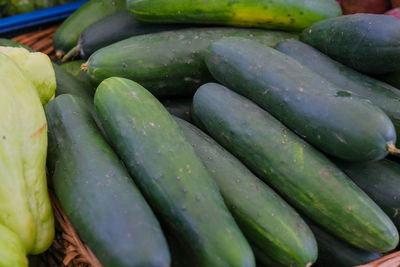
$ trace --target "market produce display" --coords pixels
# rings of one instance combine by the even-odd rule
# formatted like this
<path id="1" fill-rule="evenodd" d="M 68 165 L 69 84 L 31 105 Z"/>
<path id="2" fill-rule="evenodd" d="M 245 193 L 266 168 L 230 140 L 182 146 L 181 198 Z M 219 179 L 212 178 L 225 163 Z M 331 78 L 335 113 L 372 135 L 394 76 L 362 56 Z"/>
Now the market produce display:
<path id="1" fill-rule="evenodd" d="M 0 18 L 29 12 L 36 10 L 47 8 L 54 6 L 71 2 L 75 1 L 77 0 L 0 0 Z"/>
<path id="2" fill-rule="evenodd" d="M 11 40 L 0 38 L 0 267 L 59 266 L 86 267 L 86 257 L 94 257 L 104 267 L 146 266 L 157 267 L 222 267 L 226 266 L 347 267 L 364 265 L 398 250 L 400 219 L 400 68 L 398 1 L 380 0 L 273 0 L 202 0 L 90 0 L 62 23 L 53 37 L 54 53 L 48 56 Z M 65 232 L 58 238 L 48 190 L 53 191 L 52 200 L 70 222 L 87 250 L 82 252 L 67 228 L 61 227 Z M 52 1 L 0 1 L 0 10 L 15 13 L 30 9 L 47 7 Z M 60 262 L 42 261 L 55 252 Z M 60 212 L 57 207 L 54 213 L 59 223 Z M 396 267 L 392 262 L 383 267 Z"/>

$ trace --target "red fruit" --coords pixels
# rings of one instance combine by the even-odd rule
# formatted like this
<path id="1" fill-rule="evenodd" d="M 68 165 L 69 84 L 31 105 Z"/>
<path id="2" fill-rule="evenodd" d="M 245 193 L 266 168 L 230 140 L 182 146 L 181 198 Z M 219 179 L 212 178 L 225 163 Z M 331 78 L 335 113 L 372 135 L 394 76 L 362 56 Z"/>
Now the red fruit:
<path id="1" fill-rule="evenodd" d="M 396 17 L 396 18 L 400 18 L 400 8 L 396 8 L 392 9 L 388 11 L 384 14 L 389 15 Z"/>
<path id="2" fill-rule="evenodd" d="M 342 0 L 341 3 L 343 11 L 343 14 L 366 13 L 381 14 L 388 10 L 390 6 L 389 0 Z"/>

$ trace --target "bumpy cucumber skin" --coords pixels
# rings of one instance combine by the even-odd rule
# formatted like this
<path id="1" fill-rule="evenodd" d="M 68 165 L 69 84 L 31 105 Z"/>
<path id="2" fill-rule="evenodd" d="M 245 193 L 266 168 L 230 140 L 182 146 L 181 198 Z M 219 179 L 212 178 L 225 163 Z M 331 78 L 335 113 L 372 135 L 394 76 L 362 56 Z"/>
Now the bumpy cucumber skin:
<path id="1" fill-rule="evenodd" d="M 95 93 L 95 106 L 101 120 L 115 148 L 143 193 L 158 215 L 174 234 L 188 246 L 201 266 L 254 266 L 254 257 L 248 244 L 226 207 L 215 183 L 190 144 L 186 140 L 179 127 L 162 105 L 145 89 L 135 82 L 121 78 L 109 78 L 101 83 Z"/>
<path id="2" fill-rule="evenodd" d="M 193 95 L 195 91 L 202 83 L 214 80 L 208 71 L 204 61 L 204 51 L 211 43 L 226 36 L 238 36 L 256 40 L 265 45 L 273 46 L 286 38 L 296 38 L 294 34 L 280 32 L 250 29 L 220 28 L 194 28 L 174 31 L 163 32 L 132 37 L 101 49 L 91 55 L 87 63 L 88 74 L 94 84 L 98 84 L 103 80 L 110 77 L 120 77 L 134 80 L 143 86 L 156 96 L 188 96 Z"/>
<path id="3" fill-rule="evenodd" d="M 295 207 L 316 221 L 326 229 L 356 246 L 372 252 L 378 252 L 389 251 L 395 248 L 398 243 L 399 237 L 397 230 L 386 214 L 359 188 L 341 171 L 321 153 L 285 127 L 285 126 L 251 101 L 218 84 L 206 84 L 199 88 L 194 97 L 194 108 L 198 117 L 206 127 L 209 133 L 221 144 L 245 164 L 259 177 L 267 182 Z"/>
<path id="4" fill-rule="evenodd" d="M 120 11 L 101 20 L 91 25 L 84 30 L 80 36 L 78 43 L 79 51 L 81 56 L 86 59 L 96 51 L 104 47 L 133 36 L 158 32 L 163 31 L 180 29 L 188 26 L 177 24 L 173 25 L 169 24 L 163 24 L 143 23 L 134 19 L 128 11 Z"/>
<path id="5" fill-rule="evenodd" d="M 239 161 L 211 138 L 189 123 L 179 119 L 175 118 L 186 138 L 191 144 L 216 182 L 227 206 L 249 241 L 255 244 L 276 261 L 288 266 L 307 266 L 315 262 L 317 257 L 317 245 L 314 236 L 307 225 L 293 208 L 289 206 L 286 202 L 269 187 L 255 176 Z"/>
<path id="6" fill-rule="evenodd" d="M 315 146 L 327 153 L 349 161 L 370 161 L 382 159 L 388 154 L 388 145 L 396 143 L 396 134 L 393 124 L 384 112 L 369 101 L 358 97 L 328 81 L 290 57 L 276 50 L 242 38 L 226 38 L 213 43 L 206 52 L 206 63 L 210 71 L 218 81 L 255 102 Z"/>
<path id="7" fill-rule="evenodd" d="M 66 53 L 75 46 L 76 46 L 80 35 L 85 29 L 87 27 L 95 22 L 100 20 L 112 14 L 117 11 L 126 9 L 126 5 L 125 0 L 91 0 L 83 5 L 69 17 L 65 20 L 57 30 L 53 38 L 53 45 L 59 55 L 62 55 Z"/>
<path id="8" fill-rule="evenodd" d="M 344 162 L 337 162 L 341 169 L 362 189 L 381 207 L 392 220 L 399 230 L 400 228 L 400 218 L 399 214 L 400 210 L 400 204 L 399 200 L 400 196 L 400 166 L 398 163 L 385 159 L 377 162 L 361 164 L 351 164 Z"/>
<path id="9" fill-rule="evenodd" d="M 306 44 L 296 40 L 285 40 L 277 45 L 275 48 L 279 51 L 294 58 L 299 62 L 317 73 L 331 82 L 334 83 L 343 88 L 369 100 L 374 104 L 381 108 L 388 116 L 391 120 L 396 130 L 396 136 L 400 136 L 400 91 L 390 85 L 358 72 L 334 60 L 312 47 Z M 400 143 L 398 139 L 396 143 Z"/>
<path id="10" fill-rule="evenodd" d="M 222 0 L 217 1 L 213 0 L 194 1 L 188 0 L 176 0 L 172 2 L 167 0 L 127 0 L 127 7 L 132 13 L 135 18 L 146 22 L 165 23 L 191 23 L 228 25 L 244 27 L 254 27 L 295 31 L 299 31 L 309 26 L 318 21 L 333 17 L 340 16 L 342 13 L 339 4 L 333 0 L 307 0 L 303 1 L 293 0 L 277 0 L 273 1 L 263 0 L 242 0 L 238 1 Z"/>
<path id="11" fill-rule="evenodd" d="M 171 263 L 166 241 L 163 235 L 159 224 L 150 208 L 133 182 L 127 171 L 117 156 L 103 139 L 83 101 L 71 95 L 63 95 L 50 102 L 46 109 L 46 113 L 49 123 L 49 160 L 48 165 L 54 186 L 56 194 L 66 214 L 77 231 L 84 241 L 91 249 L 104 266 L 167 266 Z"/>
<path id="12" fill-rule="evenodd" d="M 398 45 L 400 41 L 400 37 L 398 33 L 400 30 L 400 20 L 392 16 L 371 14 L 353 14 L 329 19 L 316 23 L 302 32 L 301 37 L 302 41 L 316 48 L 322 52 L 350 67 L 362 72 L 370 74 L 381 74 L 400 70 L 400 49 Z"/>

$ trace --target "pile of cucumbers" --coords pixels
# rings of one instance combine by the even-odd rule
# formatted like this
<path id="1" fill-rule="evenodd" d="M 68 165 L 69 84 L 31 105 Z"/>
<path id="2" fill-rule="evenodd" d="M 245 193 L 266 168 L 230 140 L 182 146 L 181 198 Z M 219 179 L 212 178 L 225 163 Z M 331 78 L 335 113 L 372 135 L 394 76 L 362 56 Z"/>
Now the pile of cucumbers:
<path id="1" fill-rule="evenodd" d="M 60 26 L 52 40 L 58 57 L 53 64 L 57 87 L 54 98 L 41 94 L 48 126 L 47 168 L 50 182 L 64 211 L 81 238 L 104 266 L 230 266 L 251 267 L 256 266 L 319 267 L 363 265 L 395 250 L 399 242 L 400 216 L 400 142 L 400 92 L 394 81 L 400 71 L 400 20 L 386 15 L 359 14 L 343 16 L 336 0 L 214 1 L 166 0 L 90 0 Z M 0 243 L 13 236 L 0 228 Z M 0 46 L 21 46 L 8 40 L 0 40 Z"/>

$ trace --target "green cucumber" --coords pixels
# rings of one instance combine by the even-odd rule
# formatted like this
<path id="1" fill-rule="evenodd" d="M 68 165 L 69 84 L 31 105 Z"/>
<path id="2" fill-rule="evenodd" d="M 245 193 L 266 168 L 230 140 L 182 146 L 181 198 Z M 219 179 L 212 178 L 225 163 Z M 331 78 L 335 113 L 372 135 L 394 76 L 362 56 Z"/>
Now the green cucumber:
<path id="1" fill-rule="evenodd" d="M 256 258 L 257 263 L 257 267 L 286 267 L 286 266 L 276 262 L 269 257 L 269 256 L 264 253 L 266 252 L 259 248 L 254 245 L 252 245 L 252 249 L 254 254 Z"/>
<path id="2" fill-rule="evenodd" d="M 85 72 L 80 69 L 81 65 L 85 62 L 82 60 L 77 60 L 73 61 L 67 62 L 59 66 L 62 68 L 66 71 L 70 73 L 76 79 L 86 84 L 90 87 L 94 87 L 91 84 L 89 77 L 87 76 Z"/>
<path id="3" fill-rule="evenodd" d="M 323 230 L 315 224 L 309 220 L 306 220 L 307 224 L 308 224 L 315 235 L 318 245 L 318 259 L 316 265 L 326 267 L 349 267 L 361 265 L 366 264 L 383 256 L 382 254 L 370 252 L 360 249 L 349 244 L 348 243 L 336 238 Z"/>
<path id="4" fill-rule="evenodd" d="M 104 266 L 168 266 L 170 262 L 170 257 L 166 241 L 159 224 L 152 211 L 134 184 L 127 171 L 117 156 L 102 137 L 83 101 L 71 95 L 62 95 L 50 102 L 46 108 L 49 126 L 49 149 L 48 166 L 56 194 L 64 211 L 81 238 L 90 248 Z"/>
<path id="5" fill-rule="evenodd" d="M 266 45 L 272 46 L 285 39 L 295 37 L 295 35 L 287 33 L 252 29 L 218 28 L 195 28 L 156 33 L 132 37 L 101 49 L 91 55 L 87 63 L 81 67 L 88 70 L 88 74 L 93 82 L 98 84 L 103 80 L 110 77 L 121 77 L 133 80 L 142 85 L 156 96 L 186 96 L 193 95 L 198 86 L 205 82 L 214 80 L 208 71 L 204 62 L 204 51 L 211 43 L 226 36 L 239 36 L 257 40 Z"/>
<path id="6" fill-rule="evenodd" d="M 95 22 L 100 20 L 112 14 L 117 11 L 126 9 L 126 5 L 125 0 L 91 0 L 83 5 L 69 17 L 65 20 L 57 30 L 53 38 L 53 45 L 56 51 L 56 55 L 60 58 L 67 52 L 75 46 L 76 46 L 80 35 L 86 28 Z"/>
<path id="7" fill-rule="evenodd" d="M 254 257 L 246 240 L 226 207 L 215 183 L 190 144 L 186 140 L 178 125 L 161 104 L 145 89 L 135 82 L 126 79 L 113 77 L 103 81 L 97 89 L 95 96 L 95 107 L 109 137 L 116 150 L 145 196 L 167 228 L 190 249 L 201 266 L 254 266 Z"/>
<path id="8" fill-rule="evenodd" d="M 382 159 L 390 152 L 400 154 L 395 147 L 396 134 L 393 124 L 384 112 L 367 100 L 359 98 L 342 88 L 326 80 L 294 59 L 274 49 L 243 38 L 226 38 L 212 44 L 206 52 L 206 63 L 210 71 L 217 80 L 240 94 L 248 97 L 281 121 L 288 127 L 296 132 L 309 142 L 324 152 L 349 161 L 370 161 Z"/>
<path id="9" fill-rule="evenodd" d="M 392 220 L 399 230 L 400 228 L 400 166 L 398 163 L 385 159 L 377 162 L 361 164 L 351 164 L 343 162 L 337 162 L 341 169 L 362 189 L 381 207 Z"/>
<path id="10" fill-rule="evenodd" d="M 300 37 L 302 41 L 316 48 L 325 54 L 342 63 L 361 72 L 372 74 L 381 74 L 400 70 L 400 49 L 398 45 L 400 41 L 400 20 L 392 16 L 372 14 L 355 14 L 325 20 L 317 23 L 304 30 Z"/>
<path id="11" fill-rule="evenodd" d="M 396 136 L 400 136 L 400 91 L 390 85 L 358 72 L 332 59 L 310 46 L 297 40 L 285 40 L 276 46 L 277 50 L 287 55 L 292 57 L 302 64 L 314 71 L 331 82 L 343 88 L 369 100 L 383 110 L 391 120 L 396 130 Z M 396 140 L 398 144 L 400 140 Z"/>
<path id="12" fill-rule="evenodd" d="M 195 95 L 193 104 L 196 114 L 213 137 L 240 160 L 260 178 L 268 183 L 295 207 L 316 221 L 329 231 L 356 246 L 372 252 L 378 252 L 389 251 L 395 248 L 399 239 L 398 233 L 396 228 L 388 217 L 376 204 L 324 155 L 288 129 L 280 122 L 254 103 L 221 85 L 209 83 L 199 88 Z"/>
<path id="13" fill-rule="evenodd" d="M 6 11 L 8 15 L 14 15 L 21 14 L 33 11 L 35 10 L 34 3 L 34 1 L 30 0 L 8 0 L 9 3 L 7 7 L 7 11 Z"/>
<path id="14" fill-rule="evenodd" d="M 13 47 L 21 47 L 26 49 L 31 52 L 33 52 L 35 51 L 31 48 L 25 45 L 14 41 L 9 39 L 1 38 L 0 39 L 0 46 Z"/>
<path id="15" fill-rule="evenodd" d="M 186 0 L 176 0 L 172 2 L 167 0 L 127 0 L 127 7 L 132 13 L 135 18 L 142 21 L 160 23 L 190 23 L 211 24 L 228 25 L 246 27 L 255 27 L 271 29 L 277 29 L 293 31 L 299 31 L 309 26 L 318 21 L 333 17 L 340 16 L 342 13 L 339 4 L 333 0 L 276 0 L 272 1 L 268 0 L 238 0 L 234 1 L 228 0 L 204 0 L 200 1 Z"/>
<path id="16" fill-rule="evenodd" d="M 74 48 L 75 52 L 79 52 L 82 58 L 86 59 L 96 51 L 104 47 L 133 36 L 163 31 L 180 29 L 186 26 L 181 25 L 159 24 L 144 23 L 135 20 L 128 11 L 120 11 L 101 20 L 87 27 L 81 34 L 76 48 Z"/>
<path id="17" fill-rule="evenodd" d="M 191 121 L 191 113 L 190 115 L 192 103 L 192 98 L 171 98 L 169 99 L 165 99 L 161 101 L 163 105 L 168 111 L 170 114 L 180 118 L 189 122 Z"/>
<path id="18" fill-rule="evenodd" d="M 242 231 L 250 242 L 254 244 L 272 259 L 286 266 L 308 266 L 315 262 L 317 257 L 317 245 L 314 236 L 307 225 L 294 209 L 287 204 L 283 199 L 245 167 L 241 162 L 212 139 L 194 126 L 182 120 L 175 118 L 186 138 L 190 142 L 217 184 L 225 202 Z"/>

